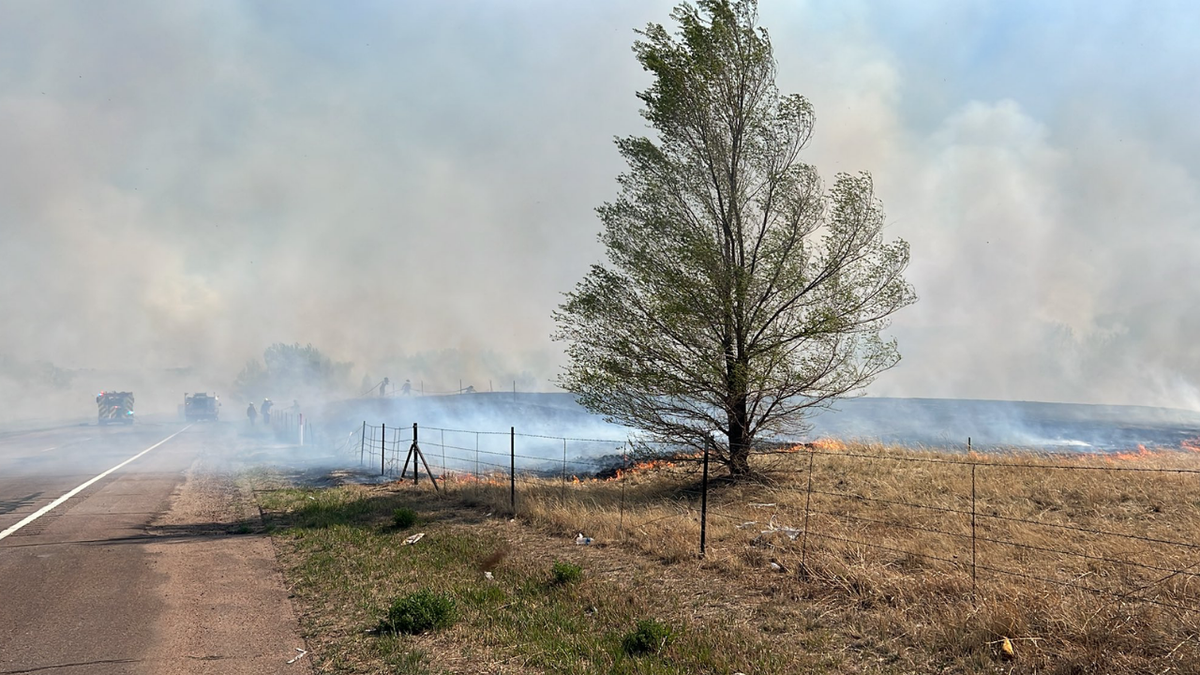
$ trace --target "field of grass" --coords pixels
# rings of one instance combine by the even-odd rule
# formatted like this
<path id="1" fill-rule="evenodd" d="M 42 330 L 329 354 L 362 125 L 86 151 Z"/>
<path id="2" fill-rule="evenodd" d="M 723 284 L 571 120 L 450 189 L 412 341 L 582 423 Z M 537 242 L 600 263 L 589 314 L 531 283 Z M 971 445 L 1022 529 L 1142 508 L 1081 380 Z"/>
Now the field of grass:
<path id="1" fill-rule="evenodd" d="M 510 520 L 509 486 L 501 481 L 450 480 L 437 495 L 426 482 L 318 489 L 270 485 L 260 476 L 258 500 L 276 541 L 319 672 L 504 673 L 918 673 L 931 672 L 1098 673 L 1200 673 L 1200 452 L 1144 453 L 1107 459 L 1008 455 L 1002 457 L 956 456 L 832 443 L 763 459 L 757 480 L 732 484 L 716 479 L 710 487 L 706 556 L 699 557 L 699 473 L 694 463 L 663 463 L 610 480 L 520 480 L 514 520 Z M 411 637 L 379 628 L 394 599 L 424 589 L 450 597 L 458 621 L 448 628 Z M 634 654 L 625 649 L 639 622 L 655 621 L 672 635 L 656 653 Z M 415 510 L 419 521 L 401 530 L 394 515 L 398 507 Z M 564 581 L 562 570 L 577 565 L 581 574 Z M 573 543 L 579 532 L 595 540 L 590 546 Z M 413 545 L 400 543 L 417 531 L 426 536 Z"/>
<path id="2" fill-rule="evenodd" d="M 692 612 L 689 601 L 657 583 L 654 564 L 613 555 L 603 547 L 576 547 L 573 542 L 548 538 L 504 518 L 495 518 L 402 489 L 345 486 L 331 489 L 279 489 L 259 494 L 266 522 L 279 541 L 286 578 L 298 602 L 305 636 L 319 672 L 342 673 L 529 673 L 661 673 L 734 672 L 752 663 L 757 673 L 788 673 L 799 663 L 811 663 L 820 672 L 821 658 L 774 649 L 770 639 L 737 621 L 705 623 L 686 619 Z M 383 624 L 390 604 L 398 598 L 421 590 L 446 595 L 452 600 L 456 622 L 449 629 L 413 636 L 396 633 Z M 655 621 L 668 628 L 673 637 L 658 653 L 628 654 L 623 644 L 641 621 Z M 389 515 L 401 505 L 421 513 L 421 521 L 409 529 L 396 530 Z M 413 545 L 401 544 L 416 531 L 426 535 Z"/>

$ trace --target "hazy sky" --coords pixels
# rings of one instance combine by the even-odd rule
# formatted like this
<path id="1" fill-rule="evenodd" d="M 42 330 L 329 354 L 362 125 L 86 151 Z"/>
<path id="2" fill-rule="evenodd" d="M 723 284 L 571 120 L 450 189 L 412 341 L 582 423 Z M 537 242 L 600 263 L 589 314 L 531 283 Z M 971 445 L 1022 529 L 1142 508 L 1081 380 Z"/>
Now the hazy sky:
<path id="1" fill-rule="evenodd" d="M 672 2 L 616 2 L 56 2 L 4 0 L 0 10 L 0 354 L 72 367 L 208 367 L 234 372 L 273 341 L 312 343 L 334 357 L 367 367 L 400 354 L 436 349 L 491 350 L 534 364 L 555 361 L 550 311 L 601 254 L 594 208 L 614 195 L 622 166 L 611 139 L 644 130 L 634 93 L 650 83 L 630 53 L 635 28 L 667 20 Z M 889 233 L 911 243 L 910 279 L 922 299 L 893 322 L 905 360 L 871 387 L 871 394 L 1133 403 L 1200 408 L 1200 125 L 1200 6 L 1187 2 L 882 2 L 762 0 L 761 17 L 775 44 L 781 91 L 809 96 L 818 113 L 814 140 L 805 158 L 829 180 L 836 171 L 871 171 L 888 214 Z"/>

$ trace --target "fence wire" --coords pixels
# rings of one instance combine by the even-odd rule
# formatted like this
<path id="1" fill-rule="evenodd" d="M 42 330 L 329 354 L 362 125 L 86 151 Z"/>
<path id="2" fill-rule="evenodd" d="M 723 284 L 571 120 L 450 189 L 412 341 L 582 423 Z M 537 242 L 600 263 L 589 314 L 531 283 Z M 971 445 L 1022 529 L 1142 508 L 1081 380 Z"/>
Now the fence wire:
<path id="1" fill-rule="evenodd" d="M 375 467 L 389 477 L 417 480 L 427 471 L 446 491 L 488 489 L 492 505 L 519 514 L 535 509 L 586 508 L 598 495 L 576 487 L 608 491 L 604 499 L 619 499 L 619 537 L 638 531 L 645 536 L 665 537 L 686 518 L 689 533 L 712 516 L 724 527 L 726 540 L 797 555 L 805 574 L 815 570 L 817 555 L 837 556 L 839 545 L 932 562 L 968 579 L 973 597 L 989 579 L 1016 578 L 1128 602 L 1140 602 L 1195 614 L 1200 608 L 1200 557 L 1200 541 L 1187 541 L 1180 533 L 1152 531 L 1139 522 L 1137 531 L 1121 532 L 1111 527 L 1095 526 L 1085 517 L 1038 507 L 1038 497 L 1017 494 L 1011 484 L 1018 471 L 1041 477 L 1064 471 L 1085 471 L 1099 479 L 1112 474 L 1111 489 L 1116 490 L 1132 475 L 1148 480 L 1195 480 L 1200 490 L 1200 469 L 1078 464 L 997 460 L 970 454 L 961 459 L 827 450 L 804 446 L 784 454 L 808 456 L 791 486 L 760 484 L 753 489 L 776 502 L 747 503 L 703 494 L 689 481 L 670 496 L 660 492 L 652 496 L 627 494 L 643 464 L 633 459 L 628 439 L 581 438 L 506 431 L 364 424 L 342 440 L 341 448 L 350 454 L 357 448 L 363 468 Z M 695 454 L 653 460 L 647 465 L 696 466 Z M 892 498 L 883 491 L 908 479 L 902 498 Z M 862 467 L 880 463 L 893 467 L 873 473 Z M 1020 540 L 1017 527 L 1036 534 Z M 771 509 L 770 521 L 761 523 L 763 509 Z M 1110 588 L 1094 585 L 1099 578 L 1110 581 Z M 740 533 L 757 525 L 753 538 Z M 852 463 L 859 471 L 843 470 Z"/>

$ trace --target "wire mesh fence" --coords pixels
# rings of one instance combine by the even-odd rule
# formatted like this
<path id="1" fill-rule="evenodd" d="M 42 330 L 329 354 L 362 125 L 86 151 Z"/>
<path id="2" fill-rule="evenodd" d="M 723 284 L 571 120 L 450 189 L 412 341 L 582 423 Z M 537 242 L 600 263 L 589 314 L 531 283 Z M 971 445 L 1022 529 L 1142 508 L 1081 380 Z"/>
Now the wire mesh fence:
<path id="1" fill-rule="evenodd" d="M 868 564 L 905 574 L 921 574 L 945 580 L 947 589 L 984 597 L 1016 581 L 1122 603 L 1141 603 L 1197 619 L 1200 599 L 1200 453 L 1177 453 L 1151 466 L 1092 456 L 948 456 L 864 446 L 804 444 L 778 454 L 780 470 L 768 479 L 726 483 L 709 493 L 696 453 L 649 460 L 633 456 L 628 440 L 576 438 L 521 433 L 410 426 L 369 425 L 363 422 L 355 449 L 351 433 L 343 447 L 358 451 L 360 464 L 389 476 L 416 481 L 432 478 L 434 485 L 469 502 L 533 518 L 556 527 L 616 539 L 637 538 L 647 549 L 668 557 L 704 552 L 704 538 L 726 549 L 737 548 L 742 558 L 812 577 L 837 577 L 848 564 Z"/>
<path id="2" fill-rule="evenodd" d="M 385 424 L 371 425 L 364 422 L 358 436 L 359 461 L 362 467 L 378 466 L 380 474 L 420 481 L 422 473 L 451 487 L 481 483 L 521 485 L 542 487 L 556 481 L 561 493 L 570 484 L 579 484 L 582 480 L 616 476 L 628 458 L 627 442 L 620 439 L 589 439 L 518 433 L 514 428 L 507 431 L 482 431 L 420 426 L 390 427 Z M 414 475 L 413 464 L 420 460 L 422 470 Z M 414 450 L 420 450 L 420 457 L 415 457 Z"/>
<path id="3" fill-rule="evenodd" d="M 756 537 L 774 552 L 797 554 L 800 569 L 813 573 L 835 568 L 847 560 L 874 557 L 879 564 L 927 571 L 960 580 L 974 594 L 993 594 L 1018 580 L 1104 598 L 1109 601 L 1142 603 L 1192 615 L 1200 611 L 1200 472 L 1195 455 L 1178 453 L 1161 458 L 1165 466 L 1137 466 L 1094 456 L 989 458 L 975 455 L 953 458 L 923 456 L 900 452 L 860 452 L 802 448 L 796 484 L 776 487 L 760 486 L 760 494 L 771 496 L 769 521 Z M 729 503 L 718 515 L 736 520 L 751 515 Z"/>
<path id="4" fill-rule="evenodd" d="M 305 415 L 294 409 L 283 409 L 281 410 L 273 410 L 268 414 L 263 414 L 263 426 L 269 426 L 273 432 L 277 440 L 302 446 L 315 444 L 316 433 L 311 420 Z"/>

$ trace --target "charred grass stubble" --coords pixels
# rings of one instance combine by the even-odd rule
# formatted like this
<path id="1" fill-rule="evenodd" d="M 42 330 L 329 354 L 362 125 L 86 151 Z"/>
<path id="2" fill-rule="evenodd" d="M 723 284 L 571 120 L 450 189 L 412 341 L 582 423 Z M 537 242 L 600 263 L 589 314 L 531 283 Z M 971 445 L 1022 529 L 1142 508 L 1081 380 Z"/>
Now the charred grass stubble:
<path id="1" fill-rule="evenodd" d="M 457 672 L 504 663 L 550 672 L 954 672 L 1200 672 L 1200 613 L 1179 608 L 1200 608 L 1200 548 L 1149 541 L 1194 542 L 1200 529 L 1200 474 L 1113 471 L 1119 468 L 1198 468 L 1200 453 L 1166 453 L 1112 461 L 1074 458 L 950 456 L 869 446 L 831 444 L 807 453 L 771 457 L 757 482 L 719 483 L 709 496 L 708 556 L 698 560 L 697 473 L 687 465 L 668 466 L 610 481 L 523 481 L 516 523 L 482 517 L 483 512 L 507 513 L 508 487 L 477 482 L 447 485 L 450 500 L 405 485 L 270 493 L 264 507 L 288 544 L 289 576 L 307 607 L 306 630 L 323 647 L 319 662 L 327 672 L 349 672 L 374 660 Z M 392 600 L 405 592 L 444 588 L 462 610 L 459 625 L 418 638 L 366 635 Z M 672 637 L 657 655 L 633 656 L 625 649 L 627 636 L 648 619 L 662 623 Z M 429 536 L 412 547 L 400 547 L 388 516 L 401 504 L 418 509 Z M 553 562 L 579 565 L 582 579 L 563 584 Z M 569 543 L 579 531 L 595 539 L 596 546 L 577 547 Z M 972 554 L 971 509 L 977 530 Z"/>

